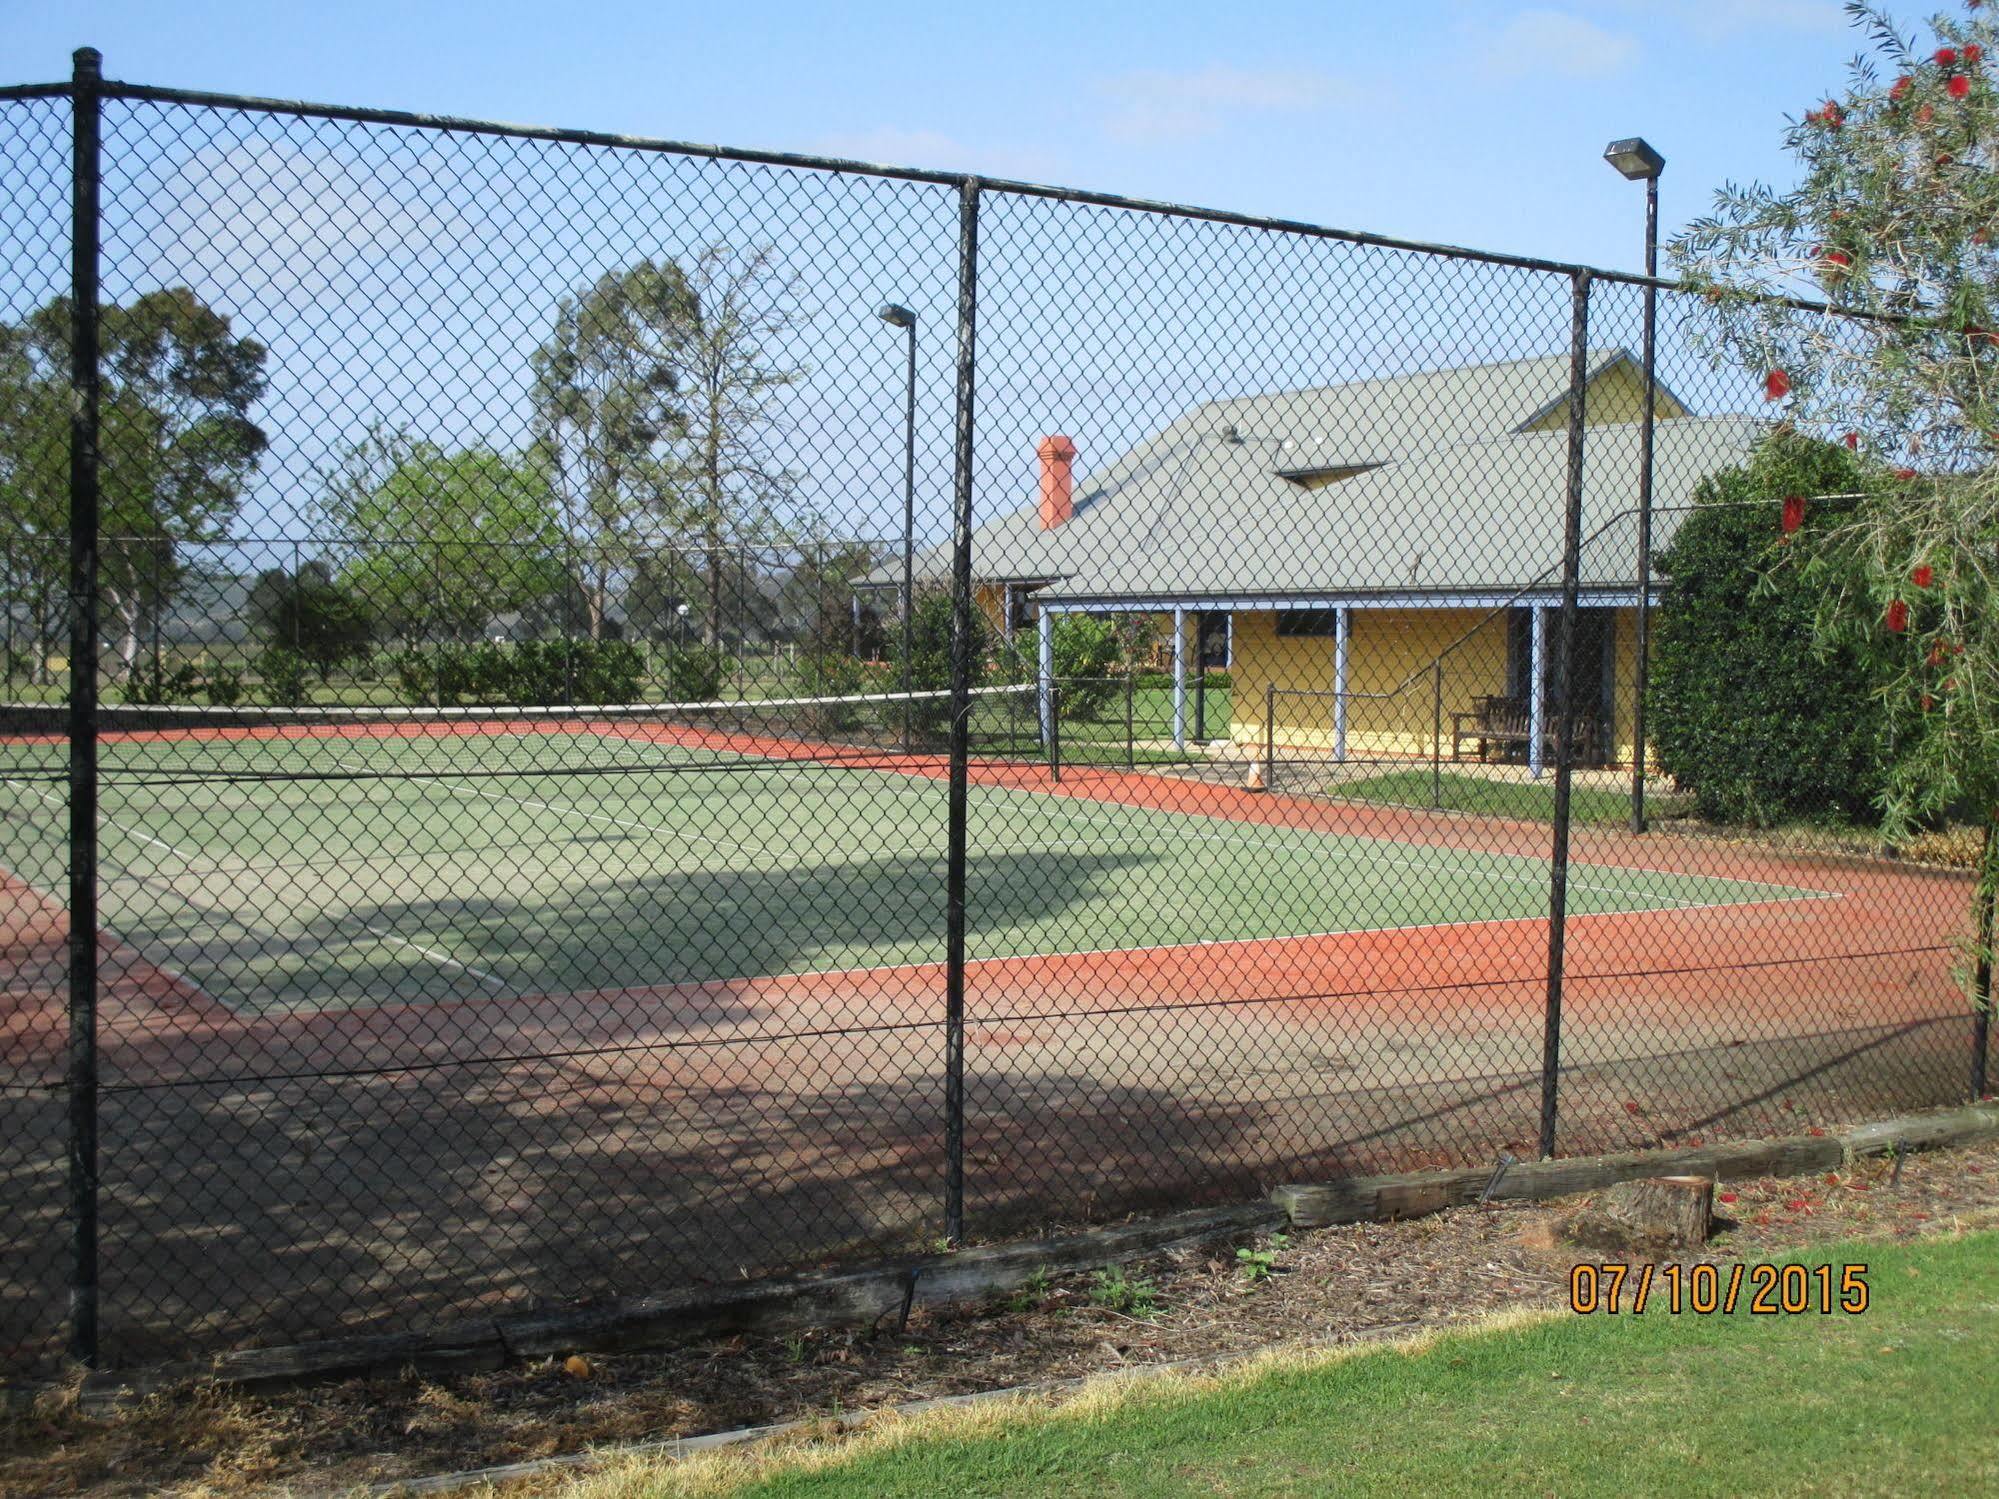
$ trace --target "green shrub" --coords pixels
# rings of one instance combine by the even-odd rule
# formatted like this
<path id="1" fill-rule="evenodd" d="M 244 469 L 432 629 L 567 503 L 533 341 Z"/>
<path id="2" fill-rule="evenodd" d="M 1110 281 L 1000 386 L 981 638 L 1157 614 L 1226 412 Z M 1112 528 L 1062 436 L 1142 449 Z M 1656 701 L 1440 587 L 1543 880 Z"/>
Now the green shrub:
<path id="1" fill-rule="evenodd" d="M 642 696 L 646 673 L 645 653 L 637 643 L 619 640 L 550 640 L 451 642 L 409 647 L 389 659 L 389 670 L 403 699 L 411 704 L 519 706 L 630 703 Z"/>
<path id="2" fill-rule="evenodd" d="M 1105 616 L 1089 614 L 1058 614 L 1051 629 L 1052 669 L 1060 691 L 1064 717 L 1084 722 L 1097 720 L 1114 700 L 1122 701 L 1123 684 L 1113 679 L 1124 670 L 1124 642 L 1116 626 Z"/>
<path id="3" fill-rule="evenodd" d="M 897 685 L 893 675 L 885 684 L 879 676 L 879 669 L 842 652 L 826 651 L 800 657 L 798 679 L 801 695 L 825 698 L 841 698 L 893 689 Z M 850 733 L 880 709 L 878 705 L 831 702 L 813 708 L 805 717 L 811 731 L 823 734 Z"/>
<path id="4" fill-rule="evenodd" d="M 720 650 L 700 645 L 681 645 L 668 648 L 661 653 L 658 665 L 668 700 L 675 702 L 704 702 L 717 700 L 728 674 L 728 660 Z"/>
<path id="5" fill-rule="evenodd" d="M 230 667 L 211 667 L 206 673 L 203 685 L 203 692 L 210 705 L 220 707 L 236 706 L 247 698 L 247 688 L 240 673 Z"/>
<path id="6" fill-rule="evenodd" d="M 951 686 L 951 640 L 955 609 L 948 590 L 934 589 L 919 593 L 912 611 L 908 679 L 911 692 L 942 693 Z M 981 610 L 969 610 L 970 637 L 966 643 L 969 663 L 968 685 L 975 689 L 985 682 L 991 647 L 987 622 Z M 939 697 L 923 700 L 911 713 L 912 731 L 932 738 L 947 731 L 949 723 L 949 700 Z M 903 678 L 899 631 L 889 678 L 899 688 Z"/>
<path id="7" fill-rule="evenodd" d="M 125 703 L 137 705 L 158 705 L 191 701 L 200 684 L 200 673 L 190 665 L 182 665 L 168 670 L 156 659 L 148 663 L 135 666 L 119 688 L 119 696 Z"/>
<path id="8" fill-rule="evenodd" d="M 1709 476 L 1696 491 L 1695 507 L 1656 562 L 1666 584 L 1654 621 L 1649 734 L 1662 767 L 1709 820 L 1764 826 L 1795 820 L 1872 820 L 1884 782 L 1884 711 L 1873 672 L 1850 650 L 1821 648 L 1815 625 L 1825 586 L 1796 566 L 1774 567 L 1822 537 L 1838 502 L 1809 504 L 1803 528 L 1786 540 L 1779 525 L 1784 497 L 1852 493 L 1864 483 L 1859 461 L 1843 447 L 1781 432 L 1762 444 L 1748 465 Z"/>
<path id="9" fill-rule="evenodd" d="M 276 646 L 265 649 L 256 659 L 255 670 L 261 682 L 263 699 L 269 706 L 296 707 L 305 703 L 311 665 L 303 655 L 287 647 Z"/>
<path id="10" fill-rule="evenodd" d="M 434 652 L 426 648 L 413 646 L 395 652 L 388 658 L 389 670 L 401 700 L 413 704 L 428 704 L 435 701 L 436 679 Z"/>

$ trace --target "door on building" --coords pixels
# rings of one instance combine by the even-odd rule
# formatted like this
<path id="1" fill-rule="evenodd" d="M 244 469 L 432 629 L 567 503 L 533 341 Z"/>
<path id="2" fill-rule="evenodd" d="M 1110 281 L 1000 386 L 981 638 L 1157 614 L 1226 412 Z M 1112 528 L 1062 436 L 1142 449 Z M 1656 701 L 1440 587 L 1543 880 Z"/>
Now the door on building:
<path id="1" fill-rule="evenodd" d="M 1579 608 L 1576 626 L 1577 668 L 1574 675 L 1576 693 L 1575 764 L 1598 766 L 1608 763 L 1614 736 L 1616 610 L 1609 608 Z M 1527 703 L 1532 666 L 1532 609 L 1520 608 L 1508 612 L 1506 695 Z M 1555 718 L 1560 702 L 1559 609 L 1546 609 L 1543 672 L 1549 741 L 1552 746 Z"/>

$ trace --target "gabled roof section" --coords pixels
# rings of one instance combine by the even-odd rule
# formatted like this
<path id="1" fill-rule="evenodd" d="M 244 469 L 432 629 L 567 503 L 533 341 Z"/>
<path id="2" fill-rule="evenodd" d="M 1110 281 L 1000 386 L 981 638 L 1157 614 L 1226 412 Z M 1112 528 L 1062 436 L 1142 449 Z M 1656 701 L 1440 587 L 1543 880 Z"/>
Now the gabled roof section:
<path id="1" fill-rule="evenodd" d="M 1488 594 L 1554 584 L 1561 559 L 1567 475 L 1567 433 L 1559 431 L 1510 434 L 1425 452 L 1317 491 L 1304 491 L 1271 475 L 1262 485 L 1222 470 L 1199 467 L 1169 501 L 1156 505 L 1140 545 L 1112 532 L 1098 535 L 1096 547 L 1078 546 L 1071 569 L 1036 596 L 1050 600 L 1102 601 L 1133 597 L 1232 598 L 1291 595 Z M 1624 423 L 1588 429 L 1583 470 L 1585 549 L 1582 581 L 1586 587 L 1636 586 L 1636 504 L 1640 427 Z M 1748 416 L 1665 421 L 1655 429 L 1655 548 L 1668 545 L 1702 477 L 1745 460 L 1766 424 Z"/>
<path id="2" fill-rule="evenodd" d="M 1048 584 L 1046 596 L 1101 598 L 1136 592 L 1215 596 L 1321 587 L 1369 589 L 1517 586 L 1531 579 L 1516 570 L 1544 551 L 1549 522 L 1559 539 L 1570 356 L 1562 354 L 1202 403 L 1077 487 L 1074 517 L 1056 530 L 1044 530 L 1031 503 L 974 531 L 974 573 L 981 581 Z M 1702 474 L 1737 460 L 1751 442 L 1749 419 L 1690 420 L 1678 400 L 1661 388 L 1658 425 L 1660 505 L 1672 504 L 1667 446 Z M 1629 351 L 1610 347 L 1588 355 L 1592 450 L 1614 442 L 1601 422 L 1625 420 L 1643 380 Z M 947 542 L 920 552 L 915 571 L 927 583 L 949 578 L 950 548 Z M 1596 480 L 1586 459 L 1586 482 L 1597 494 L 1635 495 L 1635 482 Z M 1476 535 L 1512 532 L 1520 546 L 1473 546 Z M 870 573 L 864 583 L 889 587 L 900 581 L 899 565 Z M 1031 457 L 1023 459 L 1023 491 L 1032 483 Z M 1417 546 L 1415 532 L 1436 534 Z"/>

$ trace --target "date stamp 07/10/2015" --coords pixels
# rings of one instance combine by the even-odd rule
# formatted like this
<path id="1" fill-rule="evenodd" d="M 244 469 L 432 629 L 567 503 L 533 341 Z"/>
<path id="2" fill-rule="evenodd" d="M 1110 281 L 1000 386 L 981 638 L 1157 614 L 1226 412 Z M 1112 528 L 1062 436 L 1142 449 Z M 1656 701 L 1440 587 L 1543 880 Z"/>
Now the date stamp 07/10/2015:
<path id="1" fill-rule="evenodd" d="M 1752 1315 L 1859 1315 L 1870 1305 L 1867 1263 L 1813 1265 L 1759 1263 L 1724 1265 L 1703 1262 L 1690 1265 L 1576 1264 L 1569 1276 L 1569 1309 L 1578 1315 L 1642 1313 L 1649 1307 L 1674 1314 L 1729 1315 L 1742 1308 Z"/>

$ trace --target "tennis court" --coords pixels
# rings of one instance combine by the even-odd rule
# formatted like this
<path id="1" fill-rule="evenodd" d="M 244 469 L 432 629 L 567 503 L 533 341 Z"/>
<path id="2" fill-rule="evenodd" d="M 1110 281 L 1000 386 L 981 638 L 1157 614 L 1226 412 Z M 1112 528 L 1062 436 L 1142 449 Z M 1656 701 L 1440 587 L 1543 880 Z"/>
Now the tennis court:
<path id="1" fill-rule="evenodd" d="M 867 752 L 804 758 L 797 742 L 739 744 L 706 729 L 631 719 L 587 723 L 569 716 L 544 723 L 388 719 L 232 736 L 198 729 L 122 736 L 107 742 L 102 841 L 104 929 L 144 961 L 239 1015 L 277 1014 L 624 990 L 814 973 L 866 973 L 940 961 L 947 789 L 934 759 Z M 1546 914 L 1546 860 L 1051 794 L 1055 785 L 973 784 L 967 950 L 970 961 L 1118 952 L 1519 920 Z M 1668 870 L 1580 864 L 1570 872 L 1570 911 L 1577 915 L 1670 911 L 1823 898 L 1817 890 Z M 58 788 L 14 777 L 11 819 L 36 847 L 17 872 L 57 864 L 66 826 Z"/>
<path id="2" fill-rule="evenodd" d="M 129 1357 L 530 1307 L 547 1298 L 648 1293 L 682 1276 L 751 1274 L 934 1235 L 943 1168 L 947 768 L 931 722 L 906 751 L 889 705 L 845 703 L 613 710 L 168 714 L 169 728 L 122 708 L 102 737 L 99 1009 L 106 1315 Z M 1274 1181 L 1465 1161 L 1465 1140 L 1531 1150 L 1545 996 L 1549 830 L 1537 825 L 1246 790 L 1160 769 L 1053 768 L 1036 755 L 1032 703 L 982 702 L 969 778 L 964 1046 L 967 1205 L 983 1231 L 1257 1194 Z M 1628 1148 L 1715 1130 L 1761 1132 L 1929 1099 L 1963 1054 L 1947 937 L 1966 877 L 1579 830 L 1570 875 L 1563 1091 L 1568 1148 Z M 65 819 L 58 739 L 0 741 L 8 925 L 0 928 L 0 993 L 16 1051 L 59 1078 L 65 1037 Z M 58 1232 L 61 1161 L 44 1150 L 2 1177 L 29 1232 Z M 17 1138 L 57 1141 L 60 1092 L 2 1099 Z M 22 1327 L 54 1325 L 61 1285 L 22 1287 Z"/>

